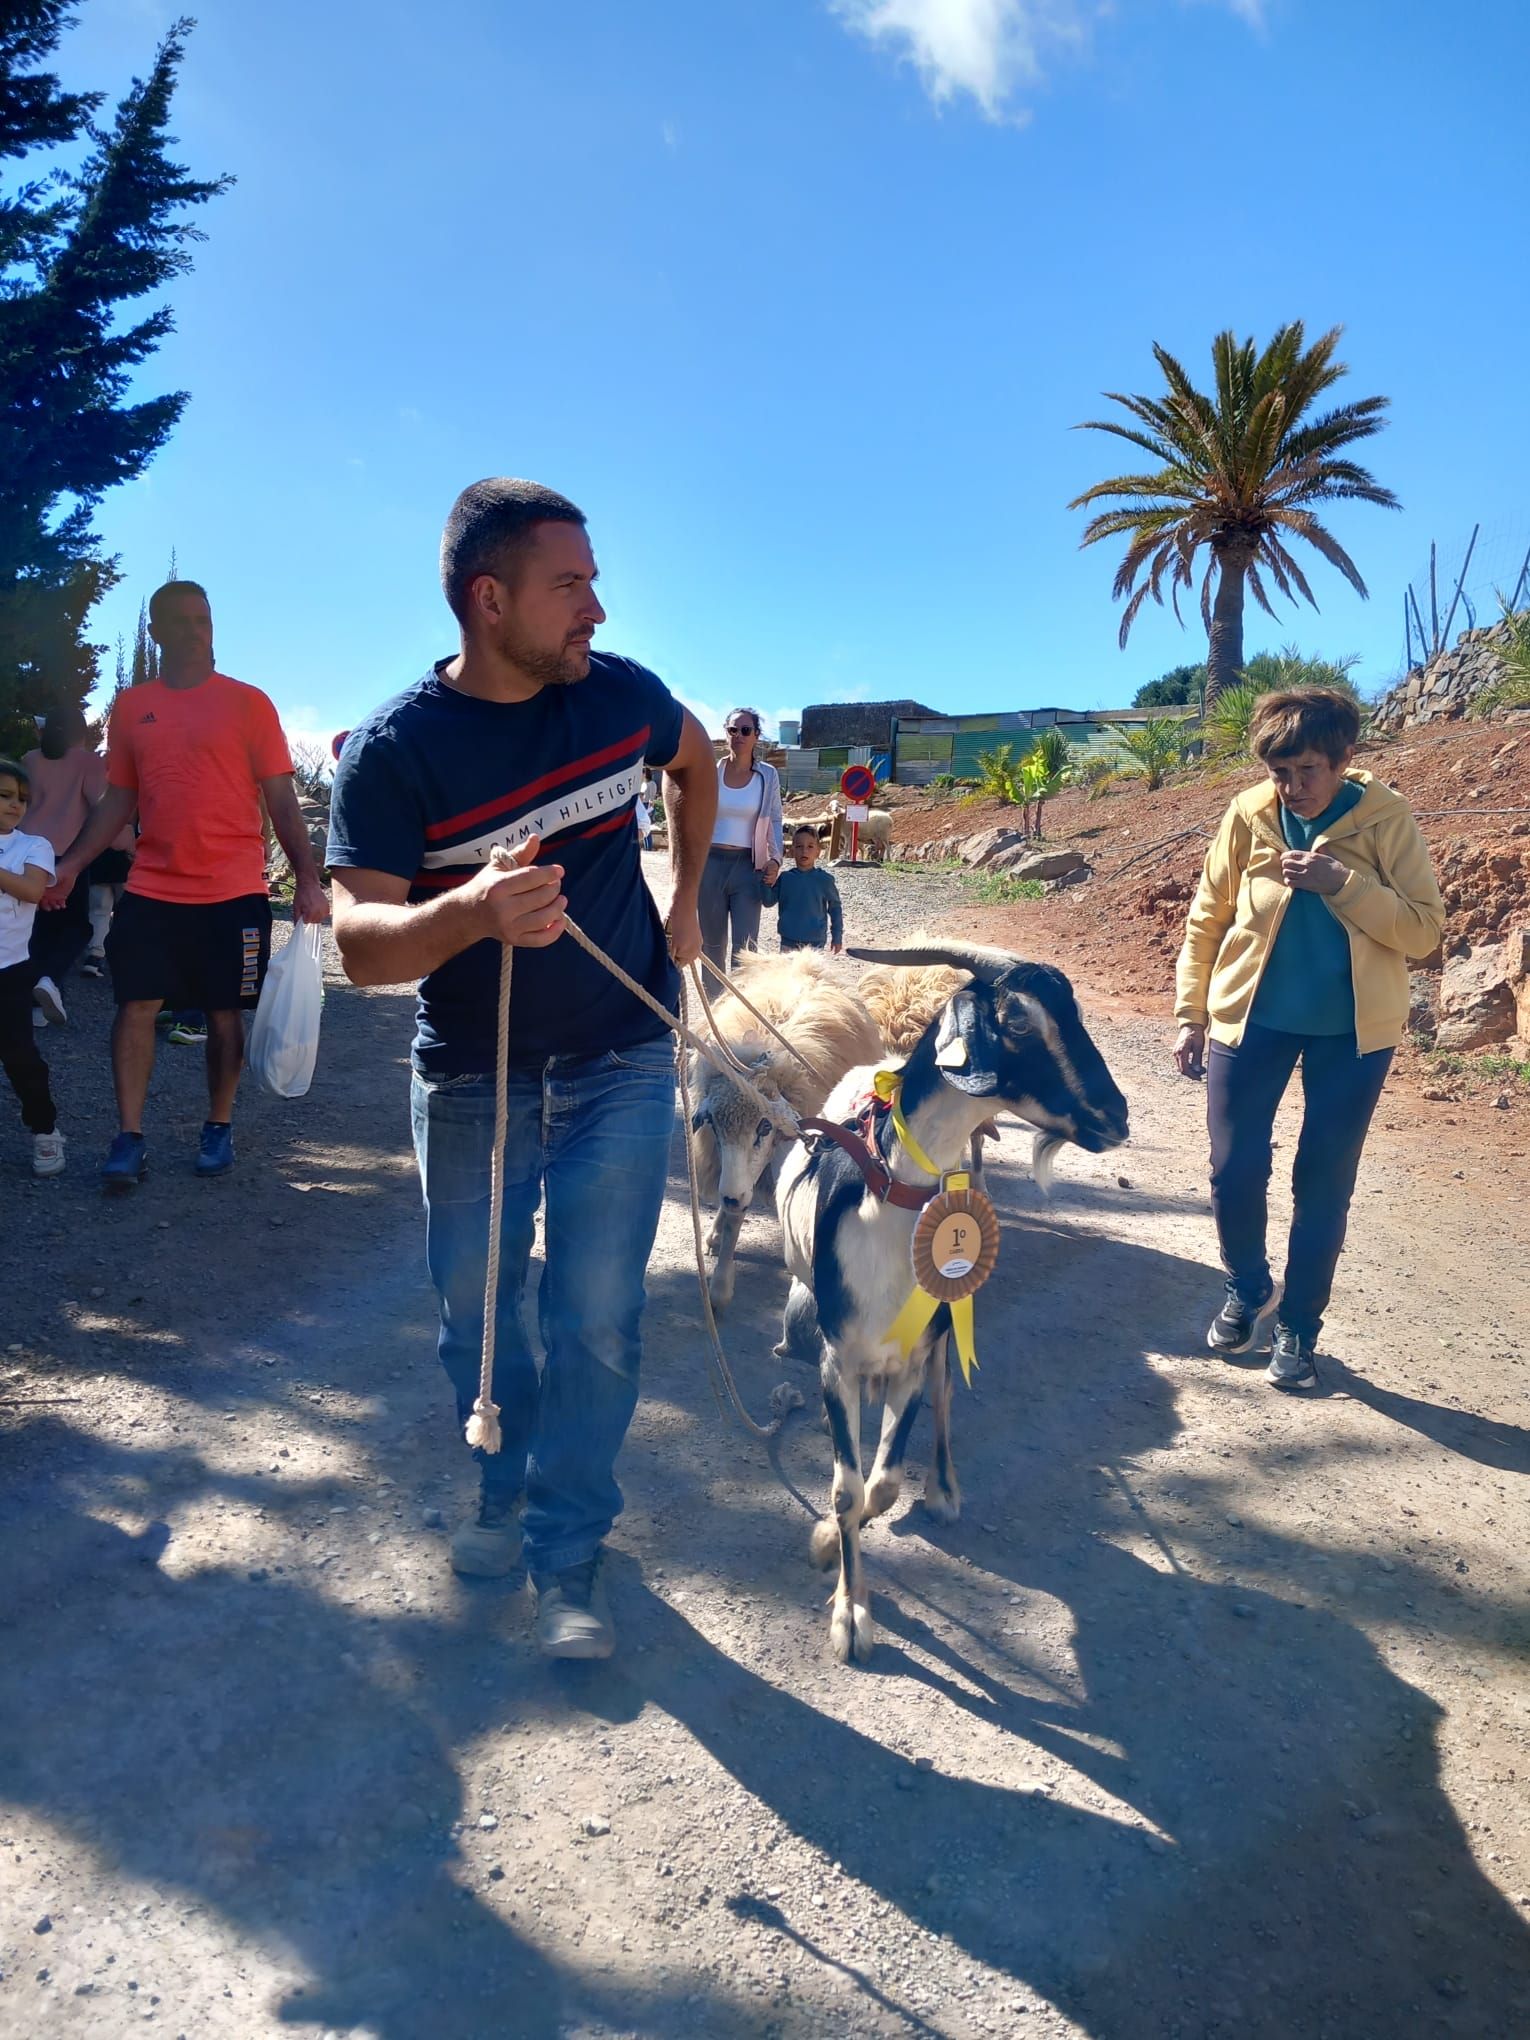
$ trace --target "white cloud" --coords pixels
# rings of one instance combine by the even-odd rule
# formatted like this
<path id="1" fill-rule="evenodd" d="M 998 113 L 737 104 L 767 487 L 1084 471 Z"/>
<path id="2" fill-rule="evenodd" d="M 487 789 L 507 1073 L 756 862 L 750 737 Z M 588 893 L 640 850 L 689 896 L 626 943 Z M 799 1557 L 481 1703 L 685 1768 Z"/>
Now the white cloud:
<path id="1" fill-rule="evenodd" d="M 889 44 L 916 66 L 932 99 L 939 105 L 963 93 L 972 96 L 991 120 L 1003 117 L 1006 102 L 1019 86 L 1038 83 L 1044 74 L 1043 58 L 1086 41 L 1089 10 L 1077 0 L 830 0 L 833 10 L 851 30 L 876 43 Z"/>
<path id="2" fill-rule="evenodd" d="M 851 31 L 876 44 L 885 45 L 915 65 L 932 100 L 938 105 L 964 94 L 974 99 L 990 120 L 1025 118 L 1009 110 L 1014 93 L 1041 83 L 1052 59 L 1086 49 L 1093 24 L 1114 12 L 1108 0 L 828 0 L 832 11 Z M 1265 0 L 1209 0 L 1209 4 L 1226 7 L 1256 31 L 1264 26 Z"/>

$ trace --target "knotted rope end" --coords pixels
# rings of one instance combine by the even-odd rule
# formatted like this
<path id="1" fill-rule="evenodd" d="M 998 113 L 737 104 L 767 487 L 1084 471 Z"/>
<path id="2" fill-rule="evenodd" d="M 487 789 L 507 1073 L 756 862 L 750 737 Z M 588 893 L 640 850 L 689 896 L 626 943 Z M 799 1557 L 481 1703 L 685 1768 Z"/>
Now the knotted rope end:
<path id="1" fill-rule="evenodd" d="M 475 1402 L 473 1411 L 465 1428 L 466 1441 L 470 1447 L 496 1455 L 500 1450 L 502 1444 L 499 1407 L 481 1395 Z"/>

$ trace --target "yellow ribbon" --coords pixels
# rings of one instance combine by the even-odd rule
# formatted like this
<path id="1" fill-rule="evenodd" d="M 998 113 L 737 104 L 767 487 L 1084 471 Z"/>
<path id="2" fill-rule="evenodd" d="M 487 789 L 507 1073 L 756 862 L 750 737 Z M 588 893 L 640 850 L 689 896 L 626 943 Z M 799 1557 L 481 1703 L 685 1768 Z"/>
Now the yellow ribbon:
<path id="1" fill-rule="evenodd" d="M 917 1283 L 884 1337 L 887 1341 L 896 1343 L 906 1361 L 940 1305 L 941 1300 L 929 1294 Z M 970 1296 L 949 1302 L 949 1310 L 965 1385 L 971 1387 L 971 1372 L 977 1365 L 972 1300 Z M 943 1189 L 966 1190 L 970 1180 L 966 1172 L 950 1172 L 943 1181 Z M 876 1081 L 879 1088 L 884 1077 L 896 1078 L 896 1073 L 879 1072 Z"/>
<path id="2" fill-rule="evenodd" d="M 901 1071 L 878 1070 L 873 1079 L 874 1089 L 879 1099 L 890 1105 L 894 1131 L 917 1168 L 938 1180 L 941 1173 L 912 1136 L 902 1112 L 899 1097 L 902 1081 Z"/>

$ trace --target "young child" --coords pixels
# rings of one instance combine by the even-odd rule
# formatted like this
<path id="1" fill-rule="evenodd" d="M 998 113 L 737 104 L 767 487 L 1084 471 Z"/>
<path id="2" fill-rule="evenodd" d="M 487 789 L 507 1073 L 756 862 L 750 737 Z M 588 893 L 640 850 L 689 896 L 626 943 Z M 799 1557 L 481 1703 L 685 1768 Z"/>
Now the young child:
<path id="1" fill-rule="evenodd" d="M 784 951 L 806 948 L 824 948 L 826 940 L 836 955 L 843 949 L 842 905 L 836 882 L 830 873 L 816 868 L 821 845 L 816 830 L 803 824 L 794 830 L 791 843 L 793 866 L 783 870 L 773 885 L 762 888 L 766 904 L 778 906 L 780 947 Z"/>
<path id="2" fill-rule="evenodd" d="M 65 1168 L 64 1139 L 58 1132 L 47 1066 L 36 1045 L 32 1020 L 34 967 L 29 960 L 29 945 L 37 905 L 54 877 L 55 863 L 52 847 L 44 838 L 24 833 L 19 825 L 26 815 L 30 792 L 29 774 L 16 762 L 0 757 L 0 1064 L 21 1104 L 23 1122 L 33 1136 L 33 1173 L 40 1177 L 56 1175 Z"/>

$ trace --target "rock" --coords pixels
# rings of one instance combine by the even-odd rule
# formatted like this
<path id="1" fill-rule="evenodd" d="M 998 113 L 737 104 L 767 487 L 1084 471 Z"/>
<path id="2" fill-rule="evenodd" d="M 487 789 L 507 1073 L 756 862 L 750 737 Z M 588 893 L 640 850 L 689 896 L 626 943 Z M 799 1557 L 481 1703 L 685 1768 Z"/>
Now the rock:
<path id="1" fill-rule="evenodd" d="M 1023 844 L 1025 840 L 1022 831 L 1001 827 L 993 827 L 975 833 L 961 841 L 957 853 L 964 864 L 974 869 L 991 865 L 1000 853 Z"/>
<path id="2" fill-rule="evenodd" d="M 423 1527 L 427 1529 L 441 1529 L 444 1525 L 444 1516 L 440 1508 L 432 1506 L 423 1509 L 421 1519 Z"/>
<path id="3" fill-rule="evenodd" d="M 1374 707 L 1370 715 L 1373 727 L 1387 732 L 1438 720 L 1462 716 L 1482 692 L 1503 677 L 1504 667 L 1499 651 L 1509 640 L 1508 625 L 1503 620 L 1491 626 L 1462 632 L 1455 645 L 1443 650 L 1424 666 L 1414 669 Z"/>
<path id="4" fill-rule="evenodd" d="M 52 1923 L 50 1916 L 44 1915 L 34 1923 L 33 1932 L 37 1935 L 44 1935 L 52 1931 Z"/>
<path id="5" fill-rule="evenodd" d="M 1506 942 L 1475 950 L 1466 956 L 1447 959 L 1441 977 L 1436 1047 L 1457 1052 L 1493 1046 L 1513 1037 L 1518 1025 L 1517 1001 L 1511 969 L 1517 944 Z"/>
<path id="6" fill-rule="evenodd" d="M 582 1830 L 588 1837 L 599 1837 L 607 1835 L 611 1832 L 611 1823 L 605 1816 L 597 1814 L 586 1815 L 582 1823 Z"/>
<path id="7" fill-rule="evenodd" d="M 992 867 L 1016 878 L 1043 881 L 1063 881 L 1076 873 L 1082 876 L 1087 875 L 1087 859 L 1075 849 L 1036 850 L 1021 844 L 993 858 Z"/>

